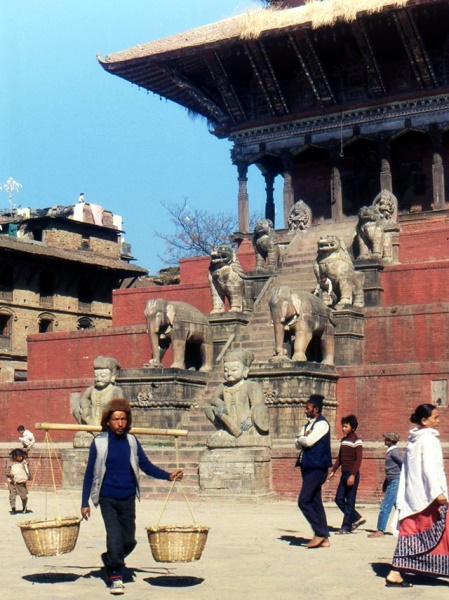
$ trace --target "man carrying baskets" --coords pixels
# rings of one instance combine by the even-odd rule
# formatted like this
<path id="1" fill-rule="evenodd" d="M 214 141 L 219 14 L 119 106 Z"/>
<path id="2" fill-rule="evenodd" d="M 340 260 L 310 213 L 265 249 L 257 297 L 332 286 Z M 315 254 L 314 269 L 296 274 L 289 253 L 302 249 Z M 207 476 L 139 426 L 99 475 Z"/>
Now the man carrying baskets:
<path id="1" fill-rule="evenodd" d="M 135 500 L 139 495 L 138 474 L 139 468 L 148 476 L 169 481 L 181 480 L 184 472 L 179 468 L 170 473 L 154 465 L 149 461 L 136 437 L 129 433 L 132 423 L 132 414 L 129 402 L 123 398 L 110 401 L 108 408 L 103 411 L 101 422 L 103 433 L 96 437 L 91 445 L 83 485 L 81 515 L 87 521 L 90 516 L 89 495 L 95 507 L 100 506 L 105 526 L 107 551 L 101 555 L 110 581 L 110 593 L 115 595 L 124 594 L 124 589 L 121 571 L 127 557 L 136 546 L 135 533 Z"/>

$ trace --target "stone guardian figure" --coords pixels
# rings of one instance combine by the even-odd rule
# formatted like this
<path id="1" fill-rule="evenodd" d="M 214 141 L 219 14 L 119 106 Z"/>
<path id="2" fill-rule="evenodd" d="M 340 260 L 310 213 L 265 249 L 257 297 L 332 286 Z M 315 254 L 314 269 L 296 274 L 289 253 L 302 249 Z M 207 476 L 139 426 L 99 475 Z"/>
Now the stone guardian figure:
<path id="1" fill-rule="evenodd" d="M 79 424 L 94 425 L 100 425 L 103 411 L 109 404 L 110 400 L 121 399 L 125 397 L 122 388 L 115 384 L 116 378 L 120 368 L 119 362 L 114 358 L 99 355 L 93 362 L 94 372 L 94 384 L 86 389 L 82 395 L 79 404 L 73 407 L 72 413 Z M 94 435 L 89 432 L 78 432 L 74 439 L 74 447 L 89 447 Z"/>
<path id="2" fill-rule="evenodd" d="M 247 379 L 254 356 L 251 352 L 244 350 L 239 351 L 229 351 L 224 357 L 224 383 L 219 385 L 205 412 L 208 419 L 213 423 L 217 430 L 209 439 L 207 443 L 209 448 L 240 446 L 270 446 L 268 409 L 265 404 L 263 388 L 259 383 Z"/>

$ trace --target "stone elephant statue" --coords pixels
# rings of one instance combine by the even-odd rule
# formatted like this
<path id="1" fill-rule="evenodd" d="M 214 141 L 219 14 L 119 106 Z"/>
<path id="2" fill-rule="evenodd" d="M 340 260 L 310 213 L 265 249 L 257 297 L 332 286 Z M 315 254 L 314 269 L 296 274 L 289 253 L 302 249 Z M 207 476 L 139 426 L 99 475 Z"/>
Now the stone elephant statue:
<path id="1" fill-rule="evenodd" d="M 212 332 L 207 318 L 196 308 L 190 304 L 178 301 L 170 301 L 160 298 L 148 300 L 144 313 L 146 319 L 149 338 L 153 356 L 149 363 L 150 367 L 162 367 L 162 359 L 171 343 L 172 347 L 173 361 L 171 368 L 177 368 L 181 369 L 194 368 L 204 372 L 211 372 L 213 360 L 213 349 Z"/>
<path id="2" fill-rule="evenodd" d="M 274 328 L 275 346 L 275 353 L 274 360 L 287 359 L 287 351 L 283 346 L 285 330 L 290 330 L 294 335 L 294 348 L 292 361 L 307 361 L 306 350 L 314 336 L 319 338 L 322 355 L 322 364 L 334 365 L 334 341 L 335 323 L 332 315 L 332 311 L 321 299 L 309 292 L 303 291 L 295 291 L 284 285 L 273 288 L 269 301 L 269 307 Z"/>

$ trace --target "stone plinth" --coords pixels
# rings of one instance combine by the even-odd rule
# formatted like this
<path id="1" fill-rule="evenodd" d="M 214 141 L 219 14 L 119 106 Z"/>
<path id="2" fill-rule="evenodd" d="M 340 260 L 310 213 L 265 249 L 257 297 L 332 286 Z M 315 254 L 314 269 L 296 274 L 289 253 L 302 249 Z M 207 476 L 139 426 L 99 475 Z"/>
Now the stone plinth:
<path id="1" fill-rule="evenodd" d="M 334 311 L 333 316 L 336 322 L 335 339 L 335 355 L 334 359 L 336 365 L 351 365 L 362 364 L 363 358 L 364 322 L 364 315 L 360 310 L 350 309 Z"/>
<path id="2" fill-rule="evenodd" d="M 381 278 L 384 267 L 383 261 L 379 259 L 357 259 L 355 263 L 356 270 L 365 273 L 364 290 L 364 294 L 365 306 L 369 307 L 378 306 L 382 306 L 383 288 L 381 282 Z"/>
<path id="3" fill-rule="evenodd" d="M 251 315 L 238 312 L 223 312 L 225 313 L 213 314 L 208 315 L 208 319 L 212 330 L 214 349 L 214 361 L 219 362 L 235 338 L 237 332 L 241 327 L 245 327 L 248 323 Z"/>
<path id="4" fill-rule="evenodd" d="M 252 311 L 257 300 L 268 284 L 267 282 L 271 282 L 272 278 L 279 274 L 278 270 L 269 269 L 262 271 L 254 271 L 246 272 L 244 277 L 245 281 L 245 305 L 247 309 Z"/>
<path id="5" fill-rule="evenodd" d="M 319 363 L 285 361 L 287 362 L 258 364 L 252 368 L 249 377 L 258 381 L 264 386 L 265 400 L 269 410 L 270 422 L 270 433 L 273 439 L 284 439 L 292 442 L 305 422 L 305 405 L 311 394 L 321 394 L 326 398 L 323 413 L 333 428 L 334 428 L 337 405 L 336 394 L 336 385 L 338 377 L 333 366 L 323 365 Z"/>
<path id="6" fill-rule="evenodd" d="M 198 399 L 202 396 L 208 381 L 208 375 L 202 372 L 170 368 L 144 368 L 138 369 L 122 369 L 116 383 L 123 388 L 125 397 L 129 400 L 133 411 L 133 425 L 137 427 L 160 428 L 178 428 L 185 412 L 190 410 L 192 406 L 197 404 Z"/>
<path id="7" fill-rule="evenodd" d="M 220 448 L 208 449 L 201 453 L 199 462 L 200 492 L 206 495 L 239 498 L 248 497 L 252 498 L 263 497 L 271 494 L 271 464 L 270 449 L 261 447 L 248 447 L 246 448 Z"/>

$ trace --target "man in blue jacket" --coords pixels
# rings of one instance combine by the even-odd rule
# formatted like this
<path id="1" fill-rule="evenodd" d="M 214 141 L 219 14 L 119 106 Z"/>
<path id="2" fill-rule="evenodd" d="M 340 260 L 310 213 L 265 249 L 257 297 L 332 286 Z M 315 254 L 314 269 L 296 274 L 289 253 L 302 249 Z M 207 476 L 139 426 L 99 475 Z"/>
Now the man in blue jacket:
<path id="1" fill-rule="evenodd" d="M 132 424 L 132 414 L 129 402 L 123 398 L 111 401 L 103 413 L 101 423 L 103 433 L 96 437 L 90 447 L 88 460 L 83 485 L 81 515 L 87 521 L 90 516 L 89 495 L 94 505 L 100 507 L 106 530 L 106 543 L 107 551 L 101 556 L 110 580 L 110 593 L 116 595 L 124 593 L 121 569 L 125 564 L 125 559 L 136 546 L 135 533 L 135 500 L 139 495 L 138 473 L 139 469 L 149 476 L 170 481 L 183 478 L 183 470 L 177 469 L 170 473 L 153 465 L 146 456 L 140 444 L 134 435 L 128 433 Z"/>
<path id="2" fill-rule="evenodd" d="M 327 480 L 328 470 L 332 465 L 330 434 L 330 427 L 328 421 L 321 415 L 324 399 L 323 395 L 311 395 L 305 407 L 305 413 L 308 420 L 296 440 L 296 447 L 301 451 L 297 463 L 300 467 L 303 481 L 297 504 L 312 528 L 314 533 L 313 539 L 306 546 L 311 549 L 330 546 L 328 525 L 321 495 L 322 486 Z"/>

